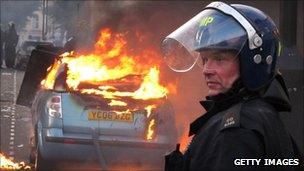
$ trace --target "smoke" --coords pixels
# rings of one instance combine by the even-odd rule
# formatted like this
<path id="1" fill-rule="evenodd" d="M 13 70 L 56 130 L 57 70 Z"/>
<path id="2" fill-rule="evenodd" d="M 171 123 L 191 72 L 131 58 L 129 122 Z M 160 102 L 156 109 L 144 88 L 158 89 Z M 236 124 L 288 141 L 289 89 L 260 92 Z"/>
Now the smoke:
<path id="1" fill-rule="evenodd" d="M 27 20 L 27 16 L 31 15 L 33 11 L 37 9 L 41 4 L 41 2 L 39 1 L 25 1 L 5 0 L 1 0 L 0 4 L 1 8 L 1 29 L 5 29 L 4 30 L 8 29 L 8 25 L 11 21 L 15 23 L 17 31 L 18 30 L 20 30 L 25 24 Z"/>
<path id="2" fill-rule="evenodd" d="M 155 2 L 151 1 L 122 1 L 124 2 L 116 1 L 113 2 L 104 1 L 100 2 L 94 2 L 95 7 L 91 12 L 92 31 L 93 35 L 97 35 L 98 31 L 102 28 L 107 27 L 119 32 L 128 31 L 138 31 L 144 34 L 146 39 L 137 47 L 139 48 L 150 45 L 155 47 L 159 54 L 161 54 L 161 41 L 170 33 L 176 29 L 185 22 L 201 11 L 208 2 L 179 2 L 159 1 Z M 207 92 L 200 67 L 195 67 L 190 71 L 186 73 L 176 73 L 172 71 L 163 63 L 161 66 L 161 80 L 167 83 L 176 83 L 176 92 L 171 93 L 168 98 L 174 107 L 175 113 L 175 120 L 178 137 L 178 143 L 181 143 L 181 149 L 184 150 L 189 140 L 188 136 L 189 128 L 189 124 L 204 112 L 202 107 L 198 102 L 203 99 Z"/>
<path id="3" fill-rule="evenodd" d="M 197 117 L 201 116 L 204 112 L 204 108 L 200 105 L 199 101 L 203 100 L 205 95 L 207 94 L 207 88 L 205 83 L 203 79 L 203 75 L 200 68 L 196 66 L 190 72 L 184 73 L 179 76 L 178 89 L 177 94 L 173 95 L 169 98 L 174 105 L 175 110 L 176 114 L 176 122 L 178 130 L 179 138 L 178 142 L 181 143 L 181 150 L 184 151 L 187 145 L 191 138 L 188 137 L 190 123 L 194 121 Z"/>
<path id="4" fill-rule="evenodd" d="M 161 41 L 171 32 L 191 18 L 203 8 L 206 4 L 199 2 L 191 2 L 193 3 L 182 2 L 178 3 L 159 1 L 157 3 L 149 1 L 150 2 L 134 2 L 130 4 L 120 4 L 119 9 L 113 8 L 104 10 L 106 5 L 101 5 L 103 10 L 99 10 L 101 14 L 95 14 L 103 19 L 96 20 L 96 31 L 103 27 L 109 27 L 117 31 L 134 30 L 144 33 L 147 41 L 140 45 L 137 46 L 142 47 L 145 43 L 155 46 L 158 52 L 161 54 Z M 207 92 L 207 89 L 204 83 L 203 76 L 199 67 L 195 67 L 190 71 L 186 73 L 175 73 L 172 71 L 163 63 L 161 67 L 161 73 L 162 71 L 161 79 L 169 84 L 171 82 L 176 83 L 176 92 L 169 95 L 168 99 L 171 101 L 175 111 L 175 120 L 178 137 L 178 143 L 181 143 L 181 149 L 184 150 L 189 140 L 188 136 L 189 126 L 190 123 L 204 112 L 201 105 L 198 102 L 203 99 Z M 109 6 L 115 6 L 115 2 Z"/>

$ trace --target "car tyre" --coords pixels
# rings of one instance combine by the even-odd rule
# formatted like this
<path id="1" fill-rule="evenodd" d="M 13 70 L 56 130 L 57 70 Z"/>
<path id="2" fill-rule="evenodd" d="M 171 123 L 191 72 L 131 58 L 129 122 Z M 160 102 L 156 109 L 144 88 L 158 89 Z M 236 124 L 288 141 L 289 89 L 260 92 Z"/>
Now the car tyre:
<path id="1" fill-rule="evenodd" d="M 36 161 L 36 153 L 35 148 L 31 147 L 29 158 L 29 163 L 34 165 Z"/>
<path id="2" fill-rule="evenodd" d="M 37 130 L 38 128 L 36 124 L 35 129 L 36 127 L 35 132 L 36 147 L 35 150 L 36 148 L 34 155 L 35 153 L 35 170 L 38 171 L 51 171 L 53 170 L 52 165 L 52 163 L 51 162 L 44 159 L 41 154 L 39 146 L 38 137 L 38 130 Z"/>
<path id="3" fill-rule="evenodd" d="M 35 170 L 38 171 L 52 171 L 52 164 L 48 161 L 46 161 L 46 160 L 42 158 L 39 148 L 38 144 L 37 146 L 35 163 Z"/>

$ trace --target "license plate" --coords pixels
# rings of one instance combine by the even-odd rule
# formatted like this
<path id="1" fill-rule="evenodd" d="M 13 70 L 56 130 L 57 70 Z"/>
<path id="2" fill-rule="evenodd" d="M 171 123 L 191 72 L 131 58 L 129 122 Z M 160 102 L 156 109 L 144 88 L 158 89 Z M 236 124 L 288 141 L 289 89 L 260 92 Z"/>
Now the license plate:
<path id="1" fill-rule="evenodd" d="M 112 121 L 129 122 L 133 122 L 133 114 L 131 113 L 124 113 L 118 114 L 112 111 L 100 111 L 96 110 L 96 111 L 93 110 L 88 112 L 88 119 L 91 120 L 95 120 Z"/>

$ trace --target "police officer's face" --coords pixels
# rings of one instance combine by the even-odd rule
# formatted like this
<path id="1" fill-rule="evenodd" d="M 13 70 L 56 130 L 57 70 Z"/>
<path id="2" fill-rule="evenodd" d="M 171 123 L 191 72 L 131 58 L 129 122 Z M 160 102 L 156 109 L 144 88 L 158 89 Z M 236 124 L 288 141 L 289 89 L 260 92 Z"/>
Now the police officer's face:
<path id="1" fill-rule="evenodd" d="M 236 54 L 230 51 L 212 51 L 208 50 L 201 53 L 202 64 L 203 68 L 203 72 L 209 91 L 208 95 L 211 96 L 218 95 L 219 93 L 223 93 L 229 90 L 232 86 L 234 82 L 238 79 L 240 75 L 239 70 L 239 62 Z"/>

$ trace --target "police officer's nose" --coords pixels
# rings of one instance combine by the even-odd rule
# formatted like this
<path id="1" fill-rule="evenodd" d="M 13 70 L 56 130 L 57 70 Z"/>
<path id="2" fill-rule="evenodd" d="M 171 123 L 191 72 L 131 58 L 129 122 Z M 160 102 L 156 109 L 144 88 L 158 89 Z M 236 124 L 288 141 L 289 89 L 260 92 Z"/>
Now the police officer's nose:
<path id="1" fill-rule="evenodd" d="M 211 79 L 215 74 L 214 70 L 204 69 L 203 72 L 204 77 L 205 75 L 205 79 Z"/>
<path id="2" fill-rule="evenodd" d="M 203 74 L 206 76 L 210 76 L 214 74 L 216 73 L 214 72 L 216 72 L 214 67 L 213 64 L 212 60 L 204 60 L 203 63 Z"/>

